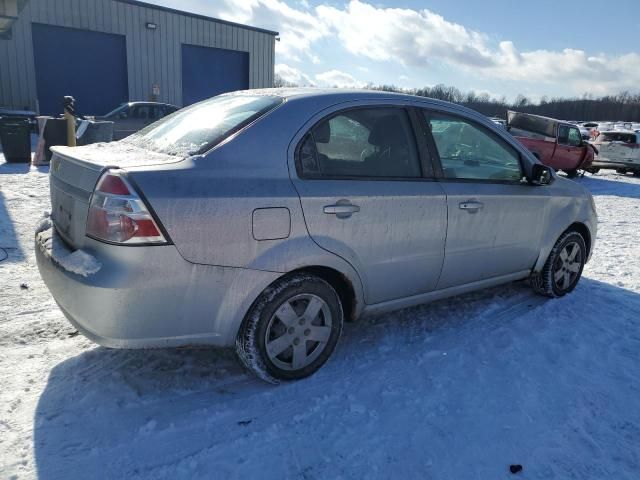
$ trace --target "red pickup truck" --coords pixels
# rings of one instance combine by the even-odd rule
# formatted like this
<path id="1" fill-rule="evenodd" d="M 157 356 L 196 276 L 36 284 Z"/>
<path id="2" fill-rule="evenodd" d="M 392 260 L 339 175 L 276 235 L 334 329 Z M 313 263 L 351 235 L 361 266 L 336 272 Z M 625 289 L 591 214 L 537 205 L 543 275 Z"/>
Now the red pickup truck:
<path id="1" fill-rule="evenodd" d="M 544 164 L 558 170 L 564 170 L 569 177 L 574 177 L 581 170 L 589 170 L 594 159 L 595 148 L 587 142 L 583 141 L 579 128 L 575 125 L 550 118 L 512 111 L 507 111 L 507 128 L 510 132 L 514 136 Z"/>

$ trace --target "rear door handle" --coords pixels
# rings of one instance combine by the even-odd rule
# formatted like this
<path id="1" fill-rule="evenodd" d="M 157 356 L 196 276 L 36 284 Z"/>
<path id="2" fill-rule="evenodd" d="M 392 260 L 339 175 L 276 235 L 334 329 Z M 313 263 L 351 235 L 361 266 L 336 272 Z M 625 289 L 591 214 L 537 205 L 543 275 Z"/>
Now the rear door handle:
<path id="1" fill-rule="evenodd" d="M 339 218 L 346 218 L 350 217 L 354 213 L 360 212 L 360 207 L 356 205 L 350 204 L 338 204 L 331 205 L 323 207 L 323 212 L 326 214 L 330 214 L 335 215 Z"/>
<path id="2" fill-rule="evenodd" d="M 469 211 L 470 213 L 474 213 L 483 208 L 484 204 L 480 202 L 470 201 L 466 201 L 468 202 L 463 202 L 458 205 L 460 209 Z"/>

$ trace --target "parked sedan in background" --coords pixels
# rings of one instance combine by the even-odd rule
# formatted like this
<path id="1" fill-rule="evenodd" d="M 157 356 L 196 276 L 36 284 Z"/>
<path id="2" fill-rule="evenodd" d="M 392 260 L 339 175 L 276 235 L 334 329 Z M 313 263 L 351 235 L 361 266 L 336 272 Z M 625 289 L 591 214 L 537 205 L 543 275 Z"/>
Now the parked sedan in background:
<path id="1" fill-rule="evenodd" d="M 633 172 L 635 176 L 640 174 L 640 133 L 633 131 L 606 131 L 600 132 L 593 145 L 598 149 L 598 154 L 595 159 L 590 171 L 596 172 L 600 169 L 614 169 L 619 173 Z"/>
<path id="2" fill-rule="evenodd" d="M 594 247 L 597 220 L 593 198 L 581 185 L 555 175 L 506 131 L 475 111 L 441 101 L 385 92 L 308 89 L 269 89 L 221 95 L 184 109 L 121 142 L 74 148 L 55 147 L 50 171 L 52 214 L 36 231 L 36 256 L 41 275 L 65 315 L 84 335 L 105 346 L 123 348 L 205 345 L 234 348 L 245 367 L 267 381 L 299 379 L 311 375 L 327 361 L 337 344 L 344 321 L 405 307 L 529 277 L 535 292 L 554 298 L 572 292 Z"/>
<path id="3" fill-rule="evenodd" d="M 580 169 L 585 170 L 589 169 L 594 158 L 595 150 L 589 143 L 584 140 L 579 127 L 570 123 L 546 117 L 513 111 L 507 111 L 507 127 L 510 132 L 514 136 L 544 164 L 552 167 L 556 170 L 563 170 L 570 177 L 575 177 Z"/>
<path id="4" fill-rule="evenodd" d="M 114 140 L 119 140 L 128 136 L 138 131 L 156 121 L 178 110 L 178 107 L 170 104 L 153 102 L 130 102 L 122 104 L 118 107 L 99 119 L 114 121 Z"/>

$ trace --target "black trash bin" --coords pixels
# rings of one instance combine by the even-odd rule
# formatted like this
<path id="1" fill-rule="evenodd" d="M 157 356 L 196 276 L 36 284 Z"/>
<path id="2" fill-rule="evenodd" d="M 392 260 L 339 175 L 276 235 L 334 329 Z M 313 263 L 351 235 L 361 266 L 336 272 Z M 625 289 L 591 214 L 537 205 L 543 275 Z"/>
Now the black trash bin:
<path id="1" fill-rule="evenodd" d="M 82 135 L 77 140 L 77 144 L 78 146 L 91 144 L 101 142 L 111 142 L 113 139 L 114 122 L 110 121 L 89 121 L 86 129 Z"/>
<path id="2" fill-rule="evenodd" d="M 2 151 L 7 162 L 12 162 L 31 163 L 31 141 L 30 134 L 31 126 L 28 118 L 12 117 L 2 117 L 0 120 L 0 141 L 2 145 Z"/>
<path id="3" fill-rule="evenodd" d="M 63 118 L 49 118 L 46 122 L 43 134 L 45 145 L 45 153 L 46 161 L 50 162 L 53 153 L 50 151 L 50 147 L 55 146 L 67 146 L 67 121 Z"/>

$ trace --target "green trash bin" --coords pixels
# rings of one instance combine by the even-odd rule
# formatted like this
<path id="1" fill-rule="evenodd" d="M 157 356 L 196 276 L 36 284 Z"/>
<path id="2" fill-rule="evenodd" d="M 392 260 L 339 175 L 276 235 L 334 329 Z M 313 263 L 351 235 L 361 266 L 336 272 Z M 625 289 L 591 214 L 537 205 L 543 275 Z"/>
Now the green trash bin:
<path id="1" fill-rule="evenodd" d="M 0 141 L 2 145 L 2 151 L 7 162 L 14 162 L 31 163 L 31 151 L 30 124 L 28 118 L 10 117 L 4 117 L 0 119 Z"/>

